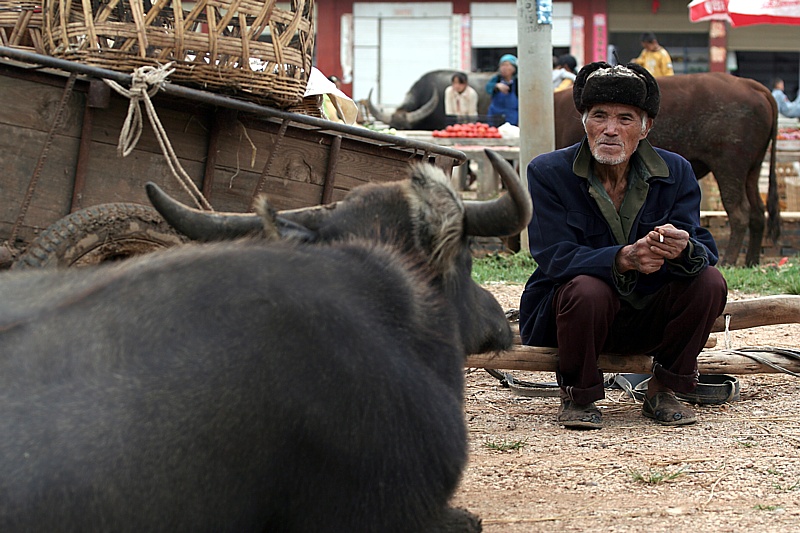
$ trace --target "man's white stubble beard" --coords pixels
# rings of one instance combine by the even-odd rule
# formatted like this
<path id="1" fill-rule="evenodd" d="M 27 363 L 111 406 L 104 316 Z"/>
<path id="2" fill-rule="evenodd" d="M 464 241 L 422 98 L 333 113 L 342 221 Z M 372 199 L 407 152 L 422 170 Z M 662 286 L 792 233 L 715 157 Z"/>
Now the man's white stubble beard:
<path id="1" fill-rule="evenodd" d="M 598 163 L 612 166 L 621 164 L 625 162 L 627 158 L 624 145 L 622 145 L 622 151 L 619 155 L 615 156 L 608 156 L 599 154 L 595 146 L 591 150 L 592 154 L 594 158 Z M 636 147 L 638 149 L 638 142 Z"/>

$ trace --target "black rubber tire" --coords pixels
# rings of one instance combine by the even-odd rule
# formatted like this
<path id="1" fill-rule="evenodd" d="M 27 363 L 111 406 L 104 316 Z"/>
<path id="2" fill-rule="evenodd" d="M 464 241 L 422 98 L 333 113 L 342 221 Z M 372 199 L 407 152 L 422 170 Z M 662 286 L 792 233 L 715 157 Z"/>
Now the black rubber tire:
<path id="1" fill-rule="evenodd" d="M 30 243 L 24 252 L 12 265 L 11 269 L 48 268 L 63 268 L 77 266 L 85 266 L 120 260 L 184 243 L 187 239 L 171 228 L 163 218 L 151 207 L 138 204 L 122 203 L 98 204 L 78 211 L 55 222 Z"/>

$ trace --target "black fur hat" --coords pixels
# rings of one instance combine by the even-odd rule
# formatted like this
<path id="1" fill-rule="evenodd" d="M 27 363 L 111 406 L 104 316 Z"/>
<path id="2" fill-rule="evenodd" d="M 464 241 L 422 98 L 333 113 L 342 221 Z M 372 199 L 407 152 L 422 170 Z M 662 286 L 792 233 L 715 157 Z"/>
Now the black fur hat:
<path id="1" fill-rule="evenodd" d="M 660 104 L 660 92 L 658 84 L 650 72 L 639 65 L 632 63 L 625 65 L 612 66 L 605 62 L 594 62 L 583 67 L 578 74 L 573 87 L 573 97 L 577 110 L 582 113 L 593 105 L 601 103 L 616 103 L 634 106 L 644 110 L 650 118 L 655 118 L 658 113 Z"/>

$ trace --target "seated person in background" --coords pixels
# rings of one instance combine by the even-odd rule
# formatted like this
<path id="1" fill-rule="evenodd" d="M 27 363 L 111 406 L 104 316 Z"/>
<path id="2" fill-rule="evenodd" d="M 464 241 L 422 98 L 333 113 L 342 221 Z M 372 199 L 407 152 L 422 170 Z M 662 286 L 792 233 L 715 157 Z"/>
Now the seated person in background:
<path id="1" fill-rule="evenodd" d="M 486 83 L 486 91 L 491 97 L 491 102 L 489 107 L 488 114 L 495 117 L 504 116 L 505 121 L 515 126 L 519 125 L 518 116 L 519 110 L 517 68 L 518 63 L 515 55 L 505 54 L 499 60 L 498 72 Z"/>
<path id="2" fill-rule="evenodd" d="M 604 398 L 603 374 L 597 366 L 600 352 L 652 355 L 654 362 L 641 414 L 663 425 L 693 424 L 697 418 L 689 406 L 678 401 L 673 391 L 684 393 L 693 392 L 698 382 L 697 358 L 727 301 L 727 283 L 715 267 L 719 255 L 711 233 L 700 225 L 700 189 L 689 162 L 680 155 L 652 147 L 646 138 L 659 111 L 660 91 L 654 76 L 637 64 L 614 66 L 601 62 L 585 65 L 576 78 L 572 94 L 586 133 L 581 143 L 535 157 L 527 167 L 527 180 L 533 203 L 533 217 L 528 227 L 530 251 L 538 266 L 525 285 L 520 304 L 520 336 L 526 345 L 558 347 L 557 377 L 562 402 L 556 420 L 567 428 L 600 429 L 603 417 L 594 402 Z"/>
<path id="3" fill-rule="evenodd" d="M 800 91 L 795 101 L 790 101 L 786 94 L 784 92 L 785 88 L 784 79 L 776 78 L 773 83 L 773 87 L 772 94 L 778 105 L 778 109 L 781 115 L 790 118 L 800 118 Z"/>
<path id="4" fill-rule="evenodd" d="M 555 68 L 553 72 L 553 84 L 554 92 L 556 92 L 571 88 L 576 77 L 577 67 L 577 61 L 573 55 L 565 54 L 557 58 Z"/>
<path id="5" fill-rule="evenodd" d="M 478 114 L 478 94 L 472 87 L 468 85 L 468 78 L 466 74 L 460 72 L 454 74 L 451 79 L 451 85 L 445 89 L 444 96 L 445 115 L 455 115 L 459 117 L 476 117 Z"/>

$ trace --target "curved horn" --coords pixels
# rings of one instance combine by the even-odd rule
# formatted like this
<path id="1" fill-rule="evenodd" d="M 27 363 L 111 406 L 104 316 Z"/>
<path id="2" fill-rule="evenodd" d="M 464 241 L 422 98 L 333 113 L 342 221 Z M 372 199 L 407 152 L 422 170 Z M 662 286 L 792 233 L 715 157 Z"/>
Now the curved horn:
<path id="1" fill-rule="evenodd" d="M 230 240 L 247 235 L 251 235 L 263 231 L 263 221 L 258 215 L 251 213 L 221 213 L 202 211 L 187 206 L 173 199 L 152 182 L 148 182 L 144 187 L 152 205 L 173 228 L 193 240 L 205 242 L 223 240 Z"/>
<path id="2" fill-rule="evenodd" d="M 245 236 L 262 235 L 266 237 L 264 230 L 264 221 L 261 216 L 251 213 L 224 213 L 203 211 L 189 207 L 173 199 L 152 182 L 148 182 L 145 186 L 148 197 L 154 207 L 174 229 L 193 240 L 204 242 L 230 240 Z M 304 225 L 302 216 L 291 216 L 283 217 L 283 213 L 291 214 L 295 211 L 287 211 L 276 214 L 275 222 L 280 238 L 312 243 L 317 240 L 317 233 Z"/>
<path id="3" fill-rule="evenodd" d="M 367 101 L 370 112 L 375 118 L 384 123 L 388 125 L 391 121 L 391 116 L 385 113 L 381 110 L 376 107 L 372 102 L 371 97 L 372 93 L 372 89 L 370 89 Z"/>
<path id="4" fill-rule="evenodd" d="M 438 92 L 434 89 L 433 93 L 429 101 L 419 108 L 415 110 L 408 112 L 406 116 L 406 119 L 409 125 L 412 126 L 424 119 L 434 112 L 439 100 Z"/>
<path id="5" fill-rule="evenodd" d="M 505 195 L 490 201 L 476 201 L 464 202 L 467 234 L 475 236 L 509 236 L 517 234 L 525 228 L 532 215 L 532 202 L 527 187 L 524 187 L 512 166 L 496 152 L 486 148 L 485 152 L 493 167 L 498 173 L 507 191 Z"/>

